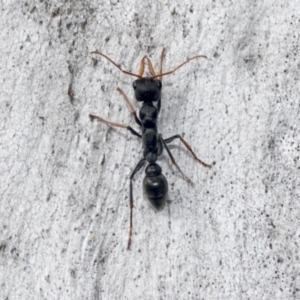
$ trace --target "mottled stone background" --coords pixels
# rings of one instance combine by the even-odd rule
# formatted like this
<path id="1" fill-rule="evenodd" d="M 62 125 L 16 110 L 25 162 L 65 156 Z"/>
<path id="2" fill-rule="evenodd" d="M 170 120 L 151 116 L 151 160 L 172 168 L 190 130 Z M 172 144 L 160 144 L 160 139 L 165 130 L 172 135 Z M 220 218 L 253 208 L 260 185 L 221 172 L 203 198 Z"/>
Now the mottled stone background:
<path id="1" fill-rule="evenodd" d="M 300 10 L 298 1 L 152 1 L 68 1 L 31 0 L 26 1 L 1 1 L 0 105 L 1 113 L 0 142 L 0 298 L 9 300 L 32 299 L 213 299 L 300 299 L 300 270 L 299 253 L 300 231 L 299 123 L 300 71 L 299 46 Z M 186 182 L 164 153 L 159 162 L 169 182 L 169 205 L 159 214 L 150 208 L 142 191 L 143 170 L 138 173 L 134 182 L 134 232 L 131 251 L 126 251 L 129 221 L 129 174 L 142 156 L 141 142 L 125 130 L 112 128 L 89 120 L 88 114 L 93 113 L 115 122 L 137 127 L 124 101 L 115 88 L 121 87 L 135 104 L 131 84 L 134 78 L 123 74 L 105 59 L 89 53 L 98 48 L 128 70 L 137 72 L 141 58 L 147 53 L 157 68 L 162 47 L 167 47 L 164 70 L 170 70 L 195 54 L 205 54 L 208 58 L 191 62 L 163 80 L 163 94 L 159 128 L 164 137 L 182 133 L 200 158 L 209 163 L 216 162 L 211 170 L 205 169 L 176 140 L 171 148 L 178 164 L 194 183 L 194 188 Z"/>

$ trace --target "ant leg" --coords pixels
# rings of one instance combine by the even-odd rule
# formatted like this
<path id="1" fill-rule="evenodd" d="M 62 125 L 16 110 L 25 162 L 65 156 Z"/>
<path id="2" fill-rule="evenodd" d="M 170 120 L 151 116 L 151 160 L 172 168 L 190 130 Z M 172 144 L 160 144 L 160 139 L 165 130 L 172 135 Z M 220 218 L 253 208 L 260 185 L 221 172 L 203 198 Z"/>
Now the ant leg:
<path id="1" fill-rule="evenodd" d="M 113 126 L 126 129 L 128 130 L 134 135 L 140 138 L 142 137 L 139 133 L 135 131 L 132 127 L 117 123 L 108 121 L 100 117 L 90 114 L 89 116 L 91 119 L 92 120 L 96 119 L 98 121 L 106 124 L 110 126 Z"/>
<path id="2" fill-rule="evenodd" d="M 138 172 L 144 165 L 146 160 L 147 159 L 143 158 L 138 163 L 130 176 L 130 222 L 129 235 L 128 239 L 127 250 L 130 250 L 132 236 L 133 222 L 133 210 L 134 206 L 133 201 L 133 194 L 132 181 L 136 172 Z"/>
<path id="3" fill-rule="evenodd" d="M 137 116 L 136 110 L 134 109 L 133 105 L 128 98 L 124 92 L 119 88 L 117 88 L 117 90 L 124 98 L 129 108 L 135 119 L 136 123 L 140 126 L 142 126 L 141 122 Z"/>
<path id="4" fill-rule="evenodd" d="M 190 179 L 184 174 L 177 164 L 172 154 L 165 141 L 162 137 L 163 136 L 159 135 L 160 140 L 162 144 L 165 148 L 172 162 L 176 167 L 182 175 L 187 182 L 192 183 Z"/>
<path id="5" fill-rule="evenodd" d="M 171 142 L 175 139 L 179 138 L 180 140 L 184 145 L 187 149 L 193 156 L 196 160 L 198 162 L 204 166 L 204 167 L 211 168 L 212 166 L 200 160 L 193 151 L 191 147 L 181 136 L 177 134 L 163 141 L 167 144 Z"/>

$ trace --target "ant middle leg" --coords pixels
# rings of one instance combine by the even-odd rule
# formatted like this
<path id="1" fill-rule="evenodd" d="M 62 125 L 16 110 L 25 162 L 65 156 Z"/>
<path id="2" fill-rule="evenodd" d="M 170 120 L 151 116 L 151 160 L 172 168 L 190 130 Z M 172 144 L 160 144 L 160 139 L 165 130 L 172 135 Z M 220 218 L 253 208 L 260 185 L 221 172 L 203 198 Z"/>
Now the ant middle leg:
<path id="1" fill-rule="evenodd" d="M 211 168 L 211 165 L 208 164 L 199 159 L 193 151 L 191 147 L 181 136 L 182 135 L 177 134 L 169 138 L 164 140 L 164 141 L 166 144 L 171 143 L 174 139 L 178 139 L 179 138 L 180 140 L 191 154 L 192 154 L 196 161 L 203 165 L 204 167 Z"/>
<path id="2" fill-rule="evenodd" d="M 128 130 L 134 135 L 140 138 L 142 137 L 139 133 L 135 131 L 132 127 L 124 125 L 119 123 L 111 122 L 102 118 L 101 117 L 90 114 L 89 115 L 90 119 L 92 120 L 96 119 L 98 121 L 106 124 L 107 125 L 115 127 L 123 128 Z"/>
<path id="3" fill-rule="evenodd" d="M 130 250 L 132 236 L 133 222 L 133 210 L 134 206 L 133 201 L 133 191 L 132 182 L 135 174 L 144 166 L 146 160 L 147 159 L 143 158 L 138 163 L 130 176 L 130 200 L 130 222 L 129 235 L 128 239 L 127 250 Z"/>

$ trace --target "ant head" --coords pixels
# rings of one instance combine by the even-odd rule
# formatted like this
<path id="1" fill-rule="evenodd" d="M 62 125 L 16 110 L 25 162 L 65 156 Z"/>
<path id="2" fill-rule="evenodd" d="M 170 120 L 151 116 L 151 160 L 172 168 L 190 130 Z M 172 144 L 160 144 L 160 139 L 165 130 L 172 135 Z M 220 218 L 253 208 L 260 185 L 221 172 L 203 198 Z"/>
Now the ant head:
<path id="1" fill-rule="evenodd" d="M 122 73 L 139 78 L 133 82 L 133 87 L 135 92 L 135 96 L 137 101 L 149 102 L 153 102 L 158 101 L 161 97 L 161 91 L 162 85 L 161 81 L 163 76 L 169 75 L 174 73 L 178 69 L 190 61 L 197 58 L 207 58 L 203 55 L 198 55 L 188 59 L 184 62 L 171 71 L 166 72 L 162 72 L 162 60 L 164 53 L 164 48 L 161 57 L 161 63 L 160 70 L 159 74 L 156 74 L 152 65 L 151 61 L 148 57 L 144 56 L 141 61 L 139 73 L 135 74 L 124 70 L 112 60 L 109 57 L 98 51 L 91 52 L 102 56 L 108 60 L 119 69 Z M 151 75 L 151 77 L 143 77 L 145 63 L 147 64 Z"/>
<path id="2" fill-rule="evenodd" d="M 133 88 L 135 93 L 135 97 L 137 101 L 149 102 L 153 102 L 157 101 L 161 98 L 161 94 L 162 84 L 160 80 L 150 77 L 151 78 L 146 77 L 145 78 L 141 78 L 134 81 L 133 84 Z"/>

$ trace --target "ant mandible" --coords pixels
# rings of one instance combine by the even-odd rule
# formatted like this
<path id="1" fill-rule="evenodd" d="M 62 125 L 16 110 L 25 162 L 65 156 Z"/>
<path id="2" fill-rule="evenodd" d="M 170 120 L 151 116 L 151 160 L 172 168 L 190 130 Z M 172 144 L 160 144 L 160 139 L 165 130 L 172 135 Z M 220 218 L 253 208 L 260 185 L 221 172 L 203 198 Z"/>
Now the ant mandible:
<path id="1" fill-rule="evenodd" d="M 136 122 L 141 128 L 142 134 L 140 134 L 131 127 L 117 123 L 108 121 L 100 117 L 90 114 L 90 118 L 111 126 L 127 129 L 134 135 L 141 139 L 143 147 L 143 157 L 138 163 L 129 177 L 130 181 L 130 224 L 127 250 L 130 250 L 132 236 L 133 224 L 133 193 L 132 182 L 136 173 L 143 167 L 146 161 L 149 163 L 145 170 L 145 176 L 143 180 L 143 190 L 150 202 L 156 210 L 161 210 L 166 203 L 168 188 L 168 183 L 166 178 L 162 173 L 162 169 L 156 162 L 158 157 L 162 154 L 163 148 L 165 148 L 172 162 L 184 177 L 185 179 L 189 180 L 183 173 L 177 164 L 167 145 L 178 138 L 193 156 L 197 162 L 208 168 L 212 166 L 200 160 L 193 151 L 189 144 L 178 134 L 164 140 L 161 134 L 159 134 L 156 123 L 161 107 L 162 77 L 173 73 L 178 69 L 193 59 L 202 58 L 207 58 L 203 55 L 198 55 L 188 59 L 171 71 L 163 73 L 162 66 L 165 52 L 165 48 L 163 48 L 160 59 L 160 65 L 158 74 L 155 73 L 151 60 L 146 55 L 142 58 L 138 74 L 131 73 L 123 69 L 107 56 L 97 50 L 91 53 L 101 55 L 118 68 L 124 74 L 139 78 L 133 82 L 133 87 L 136 100 L 143 103 L 138 116 L 132 104 L 121 88 L 116 88 L 124 98 Z M 143 77 L 145 65 L 145 61 L 147 63 L 151 76 L 149 77 Z M 156 106 L 152 103 L 157 102 Z"/>

